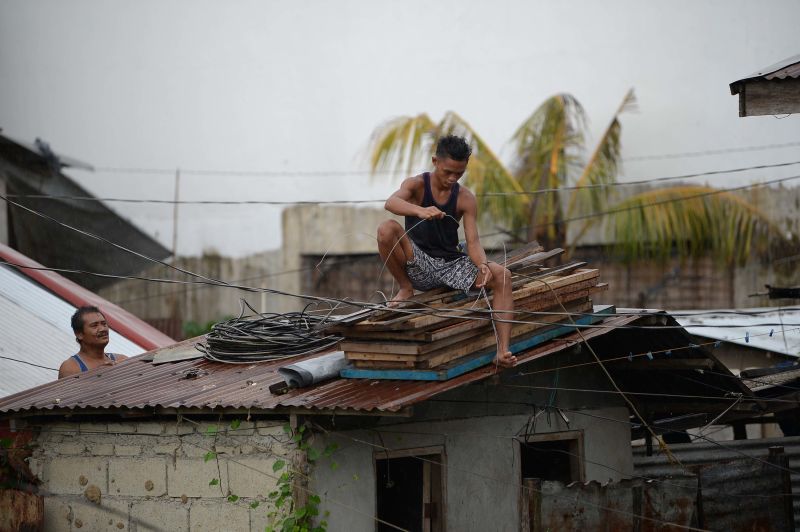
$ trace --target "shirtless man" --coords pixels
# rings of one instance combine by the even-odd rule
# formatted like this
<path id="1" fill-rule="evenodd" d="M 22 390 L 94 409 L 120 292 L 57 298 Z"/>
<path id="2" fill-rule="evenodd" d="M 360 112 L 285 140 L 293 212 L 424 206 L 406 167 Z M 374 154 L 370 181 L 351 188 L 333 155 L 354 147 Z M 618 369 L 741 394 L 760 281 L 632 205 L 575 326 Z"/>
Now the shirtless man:
<path id="1" fill-rule="evenodd" d="M 59 369 L 58 379 L 90 370 L 105 365 L 112 365 L 128 357 L 117 354 L 105 353 L 105 348 L 109 341 L 109 328 L 104 316 L 96 306 L 82 306 L 74 313 L 71 319 L 71 325 L 80 348 L 79 352 L 62 363 Z"/>
<path id="2" fill-rule="evenodd" d="M 464 138 L 450 135 L 440 139 L 432 159 L 433 171 L 405 179 L 399 188 L 385 203 L 386 210 L 405 218 L 405 229 L 396 220 L 387 220 L 379 226 L 377 236 L 380 256 L 399 284 L 399 291 L 388 304 L 394 306 L 412 297 L 415 289 L 428 290 L 443 286 L 465 291 L 486 287 L 492 290 L 494 317 L 500 320 L 511 320 L 513 308 L 511 274 L 504 266 L 487 260 L 485 252 L 480 243 L 477 228 L 477 202 L 473 193 L 458 184 L 466 169 L 472 150 Z M 509 350 L 511 324 L 506 321 L 496 321 L 498 339 L 496 363 L 508 367 L 515 365 L 516 359 Z M 459 222 L 463 219 L 468 255 L 457 250 Z"/>

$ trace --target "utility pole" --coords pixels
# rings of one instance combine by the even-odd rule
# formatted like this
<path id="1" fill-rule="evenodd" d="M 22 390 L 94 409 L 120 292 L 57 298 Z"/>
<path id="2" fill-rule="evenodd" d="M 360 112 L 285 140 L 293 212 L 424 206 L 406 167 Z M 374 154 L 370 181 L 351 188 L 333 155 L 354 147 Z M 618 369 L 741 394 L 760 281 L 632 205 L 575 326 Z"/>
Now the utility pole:
<path id="1" fill-rule="evenodd" d="M 180 177 L 180 169 L 176 168 L 174 187 L 173 221 L 172 250 L 172 256 L 173 262 L 177 257 L 177 246 L 178 224 L 179 197 Z"/>

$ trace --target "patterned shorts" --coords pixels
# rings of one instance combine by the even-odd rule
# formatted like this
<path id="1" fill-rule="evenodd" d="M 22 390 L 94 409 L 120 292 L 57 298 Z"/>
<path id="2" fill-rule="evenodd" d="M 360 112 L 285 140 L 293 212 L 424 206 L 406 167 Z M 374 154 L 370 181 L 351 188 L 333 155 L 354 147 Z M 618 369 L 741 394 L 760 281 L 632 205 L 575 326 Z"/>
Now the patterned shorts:
<path id="1" fill-rule="evenodd" d="M 444 258 L 431 257 L 418 248 L 414 242 L 409 239 L 413 250 L 414 259 L 406 263 L 406 271 L 414 289 L 425 291 L 444 286 L 467 292 L 472 288 L 479 270 L 467 255 L 447 262 Z"/>

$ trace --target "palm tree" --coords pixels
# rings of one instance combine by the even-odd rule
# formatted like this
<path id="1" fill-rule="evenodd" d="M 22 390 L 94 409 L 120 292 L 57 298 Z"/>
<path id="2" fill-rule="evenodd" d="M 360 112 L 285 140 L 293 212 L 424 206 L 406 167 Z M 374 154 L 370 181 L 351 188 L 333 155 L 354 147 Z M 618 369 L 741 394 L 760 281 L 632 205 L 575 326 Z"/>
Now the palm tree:
<path id="1" fill-rule="evenodd" d="M 370 145 L 370 164 L 373 174 L 379 171 L 409 175 L 433 155 L 436 138 L 449 133 L 466 137 L 473 149 L 464 183 L 479 197 L 481 217 L 503 225 L 514 239 L 528 241 L 537 240 L 546 248 L 567 247 L 579 241 L 588 229 L 604 217 L 612 240 L 624 259 L 667 257 L 676 249 L 681 257 L 696 256 L 710 252 L 717 258 L 730 263 L 745 261 L 754 242 L 764 242 L 766 237 L 781 234 L 765 215 L 734 194 L 698 186 L 664 187 L 635 195 L 609 208 L 610 185 L 616 181 L 620 160 L 621 114 L 634 108 L 637 102 L 631 89 L 625 96 L 589 157 L 584 158 L 587 119 L 580 103 L 569 94 L 558 94 L 545 101 L 521 125 L 512 137 L 513 159 L 510 165 L 504 164 L 472 127 L 455 112 L 449 111 L 437 124 L 426 113 L 395 118 L 375 128 Z M 569 224 L 578 222 L 578 230 L 568 233 Z M 571 242 L 567 242 L 567 234 L 574 234 Z"/>

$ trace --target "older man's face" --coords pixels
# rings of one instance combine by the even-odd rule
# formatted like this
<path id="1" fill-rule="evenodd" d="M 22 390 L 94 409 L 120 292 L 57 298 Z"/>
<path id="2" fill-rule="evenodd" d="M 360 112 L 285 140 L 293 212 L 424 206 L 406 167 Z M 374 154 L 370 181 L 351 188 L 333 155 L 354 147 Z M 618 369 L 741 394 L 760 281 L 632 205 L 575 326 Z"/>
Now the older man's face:
<path id="1" fill-rule="evenodd" d="M 109 340 L 109 329 L 105 317 L 99 312 L 86 313 L 83 317 L 84 323 L 82 332 L 78 334 L 78 338 L 83 344 L 97 346 L 104 346 L 108 344 Z"/>

